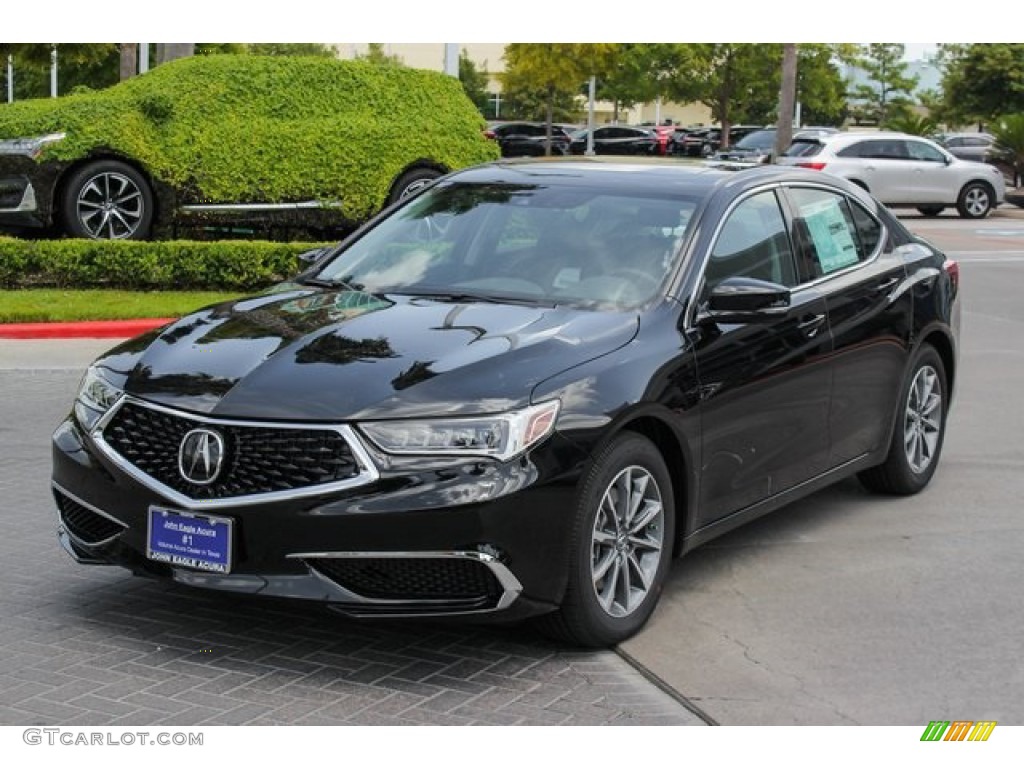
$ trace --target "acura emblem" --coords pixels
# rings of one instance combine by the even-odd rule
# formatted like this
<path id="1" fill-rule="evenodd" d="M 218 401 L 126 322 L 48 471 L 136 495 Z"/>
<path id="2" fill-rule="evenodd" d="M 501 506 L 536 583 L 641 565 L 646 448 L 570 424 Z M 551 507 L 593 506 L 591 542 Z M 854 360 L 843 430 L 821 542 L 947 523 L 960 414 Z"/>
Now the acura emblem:
<path id="1" fill-rule="evenodd" d="M 182 440 L 179 450 L 178 465 L 181 476 L 187 481 L 196 485 L 208 485 L 216 479 L 220 472 L 224 455 L 224 444 L 222 436 L 216 432 L 206 429 L 196 429 L 187 433 Z"/>

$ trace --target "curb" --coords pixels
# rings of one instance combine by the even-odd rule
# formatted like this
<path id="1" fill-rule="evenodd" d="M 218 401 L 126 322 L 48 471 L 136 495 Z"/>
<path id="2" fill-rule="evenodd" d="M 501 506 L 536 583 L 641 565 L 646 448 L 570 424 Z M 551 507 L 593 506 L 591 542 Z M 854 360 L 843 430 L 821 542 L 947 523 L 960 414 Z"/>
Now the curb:
<path id="1" fill-rule="evenodd" d="M 174 318 L 151 318 L 143 319 L 104 321 L 51 322 L 0 324 L 0 339 L 62 339 L 85 338 L 128 338 L 155 329 L 172 322 Z"/>

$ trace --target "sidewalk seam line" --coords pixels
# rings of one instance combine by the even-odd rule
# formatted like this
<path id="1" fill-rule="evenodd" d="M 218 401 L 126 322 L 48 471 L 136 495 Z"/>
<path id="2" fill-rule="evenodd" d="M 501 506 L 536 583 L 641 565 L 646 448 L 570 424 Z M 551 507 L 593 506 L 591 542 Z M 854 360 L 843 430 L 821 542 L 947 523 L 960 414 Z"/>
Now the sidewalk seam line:
<path id="1" fill-rule="evenodd" d="M 680 693 L 665 681 L 620 647 L 616 645 L 614 652 L 649 682 L 666 694 L 709 726 L 718 726 L 721 724 L 704 711 L 687 697 Z"/>

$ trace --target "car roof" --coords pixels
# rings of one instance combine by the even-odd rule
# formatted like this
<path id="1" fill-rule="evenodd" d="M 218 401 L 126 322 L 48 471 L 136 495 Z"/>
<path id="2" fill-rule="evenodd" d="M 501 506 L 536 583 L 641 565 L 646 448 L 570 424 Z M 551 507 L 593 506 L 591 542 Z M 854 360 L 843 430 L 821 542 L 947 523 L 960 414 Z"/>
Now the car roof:
<path id="1" fill-rule="evenodd" d="M 855 187 L 839 177 L 824 178 L 821 173 L 792 166 L 769 165 L 740 171 L 730 171 L 704 166 L 696 166 L 656 158 L 643 162 L 607 157 L 573 157 L 553 159 L 529 158 L 502 160 L 458 171 L 446 177 L 449 181 L 475 183 L 522 184 L 543 182 L 582 186 L 591 185 L 634 191 L 660 190 L 703 197 L 710 196 L 717 188 L 732 187 L 735 194 L 742 194 L 746 189 L 781 181 L 804 181 L 820 185 L 824 183 L 850 192 Z"/>

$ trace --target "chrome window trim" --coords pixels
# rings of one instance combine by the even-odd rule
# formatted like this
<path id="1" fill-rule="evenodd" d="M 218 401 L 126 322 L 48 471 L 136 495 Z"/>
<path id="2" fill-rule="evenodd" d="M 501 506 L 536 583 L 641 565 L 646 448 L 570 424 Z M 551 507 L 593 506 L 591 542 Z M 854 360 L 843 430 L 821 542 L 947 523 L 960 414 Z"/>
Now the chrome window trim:
<path id="1" fill-rule="evenodd" d="M 125 530 L 129 529 L 128 525 L 115 517 L 92 504 L 85 501 L 54 481 L 50 481 L 53 489 L 94 513 L 120 526 Z M 99 547 L 110 543 L 120 536 L 124 530 L 98 542 L 86 542 L 75 535 L 64 522 L 63 513 L 58 504 L 57 506 L 58 520 L 61 528 L 74 542 L 85 547 Z"/>
<path id="2" fill-rule="evenodd" d="M 255 212 L 284 211 L 315 209 L 325 209 L 330 210 L 342 208 L 342 201 L 327 201 L 310 200 L 290 203 L 224 203 L 192 204 L 182 205 L 179 210 L 189 213 L 230 212 L 244 211 Z"/>
<path id="3" fill-rule="evenodd" d="M 309 560 L 314 559 L 465 559 L 476 561 L 486 566 L 496 578 L 503 591 L 495 607 L 467 613 L 480 613 L 504 610 L 510 606 L 522 592 L 522 585 L 509 568 L 493 555 L 484 552 L 474 551 L 453 550 L 449 551 L 362 551 L 293 553 L 285 556 L 289 559 Z M 418 603 L 425 605 L 443 604 L 450 601 L 444 599 L 418 600 L 397 600 L 365 597 L 344 588 L 305 562 L 312 573 L 351 594 L 353 602 L 374 606 L 407 605 Z"/>
<path id="4" fill-rule="evenodd" d="M 89 435 L 100 452 L 120 469 L 138 482 L 174 503 L 188 510 L 219 509 L 312 497 L 349 489 L 372 483 L 379 478 L 379 472 L 366 449 L 354 430 L 346 425 L 293 422 L 273 422 L 211 417 L 199 415 L 152 403 L 126 394 L 98 421 Z M 162 483 L 141 470 L 119 454 L 105 439 L 103 431 L 126 402 L 135 405 L 202 424 L 269 429 L 291 429 L 332 431 L 337 433 L 346 441 L 359 467 L 358 475 L 345 480 L 293 489 L 217 499 L 195 499 L 185 495 Z"/>
<path id="5" fill-rule="evenodd" d="M 726 222 L 738 205 L 754 195 L 769 191 L 787 190 L 791 188 L 807 188 L 816 189 L 838 195 L 861 207 L 881 228 L 879 244 L 868 258 L 836 272 L 828 274 L 807 282 L 802 282 L 790 289 L 792 293 L 814 288 L 827 281 L 865 267 L 878 259 L 889 237 L 889 231 L 885 224 L 876 216 L 851 193 L 833 186 L 803 180 L 773 182 L 745 192 L 732 201 L 719 220 L 710 238 L 710 243 L 704 254 L 690 295 L 686 312 L 685 325 L 688 329 L 695 327 L 698 309 L 697 300 L 704 282 L 704 275 L 713 249 Z M 787 199 L 779 202 L 785 207 L 791 202 Z M 789 212 L 782 210 L 784 217 Z"/>

